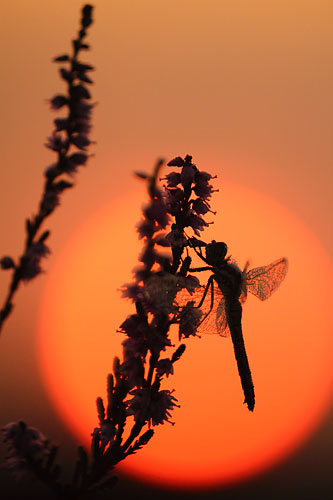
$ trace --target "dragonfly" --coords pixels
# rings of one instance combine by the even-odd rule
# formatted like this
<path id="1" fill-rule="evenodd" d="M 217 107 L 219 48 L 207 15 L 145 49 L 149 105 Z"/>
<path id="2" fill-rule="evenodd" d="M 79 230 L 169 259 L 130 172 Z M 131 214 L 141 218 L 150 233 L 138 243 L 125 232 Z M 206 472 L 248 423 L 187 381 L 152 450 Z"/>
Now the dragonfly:
<path id="1" fill-rule="evenodd" d="M 288 262 L 286 258 L 281 258 L 268 265 L 248 270 L 249 262 L 245 264 L 243 271 L 239 268 L 237 264 L 230 256 L 226 257 L 228 249 L 226 243 L 213 241 L 208 244 L 195 238 L 189 238 L 189 244 L 201 259 L 205 262 L 206 266 L 189 269 L 190 272 L 212 271 L 205 287 L 200 286 L 187 300 L 193 300 L 197 307 L 201 309 L 204 313 L 198 328 L 196 332 L 206 334 L 217 334 L 224 337 L 231 336 L 239 375 L 246 403 L 249 410 L 253 411 L 255 404 L 254 386 L 245 347 L 241 321 L 242 315 L 242 305 L 246 300 L 248 291 L 261 300 L 266 300 L 279 286 L 286 276 L 288 268 Z M 184 299 L 185 291 L 181 291 L 177 296 L 177 302 L 182 294 Z M 210 301 L 205 299 L 210 291 Z M 205 255 L 201 249 L 205 247 Z"/>

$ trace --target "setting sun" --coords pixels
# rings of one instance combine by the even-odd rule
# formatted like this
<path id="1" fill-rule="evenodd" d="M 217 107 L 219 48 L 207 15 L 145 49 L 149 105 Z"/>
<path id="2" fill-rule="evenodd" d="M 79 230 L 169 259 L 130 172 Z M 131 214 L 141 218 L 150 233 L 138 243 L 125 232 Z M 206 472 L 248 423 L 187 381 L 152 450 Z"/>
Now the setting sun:
<path id="1" fill-rule="evenodd" d="M 175 375 L 166 379 L 163 388 L 173 389 L 180 405 L 172 414 L 173 426 L 167 423 L 158 427 L 149 445 L 119 466 L 123 472 L 159 485 L 189 489 L 236 482 L 261 472 L 282 460 L 298 447 L 316 427 L 328 410 L 330 363 L 329 334 L 331 326 L 329 291 L 332 274 L 330 259 L 312 233 L 288 210 L 268 197 L 243 186 L 223 183 L 212 201 L 212 208 L 219 213 L 211 218 L 215 223 L 202 235 L 207 242 L 213 239 L 226 241 L 230 252 L 242 268 L 249 258 L 252 268 L 265 265 L 285 255 L 289 262 L 289 272 L 278 291 L 265 303 L 249 296 L 243 311 L 243 330 L 256 393 L 256 404 L 253 414 L 246 409 L 230 340 L 211 335 L 188 339 L 186 352 L 175 366 Z M 121 355 L 122 334 L 117 331 L 124 318 L 134 310 L 130 302 L 120 298 L 119 287 L 130 280 L 140 249 L 135 228 L 144 191 L 138 188 L 136 192 L 126 193 L 94 215 L 70 238 L 48 278 L 40 310 L 39 335 L 40 362 L 44 380 L 53 403 L 71 431 L 89 447 L 90 434 L 97 423 L 95 400 L 97 395 L 105 397 L 106 375 L 111 372 L 114 355 Z M 316 290 L 310 290 L 307 283 L 316 283 Z M 199 276 L 203 284 L 208 275 Z"/>

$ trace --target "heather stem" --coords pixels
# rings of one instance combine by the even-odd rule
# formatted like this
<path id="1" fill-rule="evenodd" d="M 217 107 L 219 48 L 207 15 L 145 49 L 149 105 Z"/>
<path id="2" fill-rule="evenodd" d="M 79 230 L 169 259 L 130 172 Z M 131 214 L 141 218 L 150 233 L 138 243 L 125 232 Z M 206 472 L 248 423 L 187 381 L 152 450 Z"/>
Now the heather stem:
<path id="1" fill-rule="evenodd" d="M 26 221 L 26 240 L 23 252 L 17 265 L 12 262 L 12 274 L 8 292 L 0 312 L 0 334 L 5 321 L 13 310 L 13 305 L 12 300 L 21 282 L 30 280 L 42 270 L 37 266 L 37 271 L 27 276 L 25 271 L 29 257 L 31 257 L 38 246 L 40 251 L 44 241 L 50 233 L 46 232 L 38 239 L 36 236 L 46 218 L 50 215 L 58 204 L 57 197 L 66 189 L 73 185 L 65 180 L 55 183 L 55 179 L 66 172 L 64 165 L 68 159 L 67 154 L 71 145 L 75 143 L 77 129 L 75 127 L 79 125 L 83 115 L 78 118 L 75 114 L 75 104 L 77 105 L 81 98 L 86 99 L 90 97 L 88 90 L 85 95 L 75 98 L 75 90 L 84 88 L 81 81 L 84 77 L 77 74 L 77 68 L 79 64 L 78 57 L 79 51 L 83 46 L 82 41 L 86 34 L 87 27 L 91 25 L 92 21 L 91 15 L 92 7 L 86 4 L 82 10 L 81 28 L 77 38 L 73 43 L 73 56 L 70 58 L 66 55 L 58 59 L 59 62 L 65 60 L 70 61 L 70 71 L 66 73 L 69 77 L 63 78 L 67 81 L 68 91 L 68 97 L 60 96 L 55 96 L 65 99 L 69 106 L 69 113 L 66 119 L 68 124 L 63 131 L 66 137 L 60 146 L 50 146 L 57 154 L 57 160 L 56 167 L 46 174 L 46 179 L 37 215 Z M 86 138 L 85 132 L 79 132 L 78 136 L 82 133 L 81 140 L 86 139 L 86 144 L 81 142 L 77 147 L 84 150 L 86 145 L 91 142 Z M 45 251 L 39 254 L 39 259 L 49 253 L 48 248 L 44 246 Z M 57 135 L 60 129 L 56 128 L 53 134 Z M 45 200 L 52 198 L 54 200 L 47 204 Z M 78 78 L 81 83 L 79 86 L 75 80 Z M 86 121 L 89 122 L 88 111 L 87 111 Z M 87 154 L 81 154 L 81 157 L 87 158 Z M 83 160 L 77 164 L 84 164 L 86 160 Z M 87 70 L 93 67 L 86 66 Z M 84 81 L 90 82 L 87 78 Z"/>

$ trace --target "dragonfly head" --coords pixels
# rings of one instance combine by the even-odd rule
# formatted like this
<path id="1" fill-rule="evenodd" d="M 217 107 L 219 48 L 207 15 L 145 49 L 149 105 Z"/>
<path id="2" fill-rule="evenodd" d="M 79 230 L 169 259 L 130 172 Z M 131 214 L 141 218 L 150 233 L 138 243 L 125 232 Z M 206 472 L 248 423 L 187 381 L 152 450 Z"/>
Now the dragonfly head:
<path id="1" fill-rule="evenodd" d="M 217 242 L 214 240 L 206 246 L 206 260 L 208 264 L 213 266 L 216 267 L 220 267 L 223 263 L 225 260 L 226 255 L 228 250 L 226 243 L 222 242 Z"/>

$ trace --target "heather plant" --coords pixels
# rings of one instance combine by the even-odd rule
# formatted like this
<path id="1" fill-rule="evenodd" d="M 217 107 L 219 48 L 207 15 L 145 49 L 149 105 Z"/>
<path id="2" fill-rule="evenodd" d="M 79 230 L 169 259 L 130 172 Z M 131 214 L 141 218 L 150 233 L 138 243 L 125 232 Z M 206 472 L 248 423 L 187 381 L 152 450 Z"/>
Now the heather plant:
<path id="1" fill-rule="evenodd" d="M 190 295 L 199 284 L 198 278 L 188 275 L 190 256 L 183 257 L 183 251 L 189 245 L 183 229 L 191 227 L 197 236 L 208 223 L 202 218 L 210 209 L 208 201 L 213 190 L 210 184 L 211 175 L 199 171 L 188 154 L 184 159 L 178 157 L 168 163 L 180 170 L 166 175 L 163 190 L 158 185 L 158 177 L 163 161 L 159 159 L 152 175 L 137 173 L 147 184 L 149 199 L 137 228 L 139 238 L 143 241 L 143 249 L 134 272 L 134 281 L 123 286 L 122 295 L 133 302 L 136 310 L 120 326 L 118 333 L 125 336 L 123 343 L 123 359 L 114 358 L 113 373 L 107 376 L 107 403 L 97 397 L 98 426 L 93 430 L 90 457 L 84 447 L 78 446 L 78 456 L 71 483 L 63 484 L 60 480 L 61 467 L 56 462 L 58 447 L 52 446 L 41 432 L 22 421 L 9 423 L 1 429 L 8 451 L 6 465 L 18 478 L 28 474 L 45 483 L 55 495 L 61 498 L 76 498 L 88 496 L 98 489 L 113 486 L 116 478 L 110 474 L 116 464 L 146 445 L 154 434 L 153 427 L 167 422 L 173 425 L 171 418 L 173 408 L 178 405 L 172 389 L 161 389 L 162 381 L 174 373 L 174 363 L 179 360 L 185 349 L 185 344 L 173 345 L 170 338 L 171 325 L 178 325 L 179 341 L 195 333 L 202 313 L 191 301 L 182 306 L 177 305 L 176 296 L 180 290 L 186 289 Z M 46 168 L 44 189 L 37 214 L 25 222 L 26 238 L 24 252 L 16 262 L 9 255 L 0 259 L 1 269 L 12 272 L 9 290 L 0 313 L 0 329 L 13 309 L 13 298 L 21 283 L 31 281 L 42 272 L 41 261 L 51 252 L 46 243 L 50 233 L 47 229 L 41 232 L 42 225 L 60 203 L 61 194 L 74 185 L 69 180 L 75 176 L 79 167 L 87 164 L 91 115 L 93 106 L 87 85 L 93 83 L 88 74 L 94 67 L 79 60 L 79 55 L 90 48 L 84 41 L 88 28 L 92 23 L 92 6 L 86 4 L 82 10 L 81 25 L 77 38 L 73 40 L 73 54 L 56 57 L 54 61 L 61 64 L 60 75 L 67 85 L 67 93 L 55 95 L 50 101 L 52 110 L 67 110 L 66 116 L 54 119 L 54 129 L 46 144 L 57 156 L 56 162 Z M 168 357 L 161 355 L 167 350 L 171 351 Z"/>

